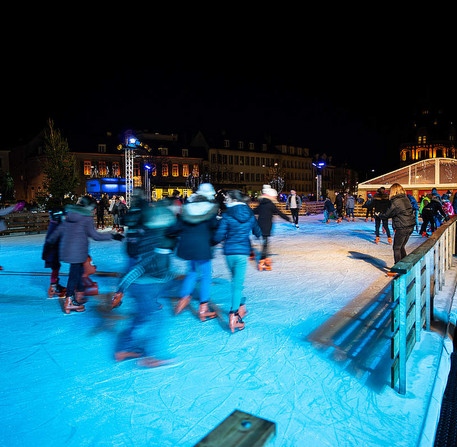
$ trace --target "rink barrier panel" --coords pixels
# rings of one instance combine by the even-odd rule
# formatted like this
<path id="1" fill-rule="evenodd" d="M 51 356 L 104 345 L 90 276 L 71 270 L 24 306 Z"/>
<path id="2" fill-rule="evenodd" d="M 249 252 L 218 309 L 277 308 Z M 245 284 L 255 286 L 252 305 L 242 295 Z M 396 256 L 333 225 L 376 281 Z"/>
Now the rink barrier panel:
<path id="1" fill-rule="evenodd" d="M 39 213 L 27 212 L 10 213 L 3 217 L 7 226 L 6 230 L 0 233 L 0 236 L 4 235 L 19 234 L 27 234 L 42 233 L 47 231 L 49 224 L 49 214 L 46 212 Z M 105 227 L 109 227 L 113 225 L 113 218 L 112 214 L 105 214 Z M 96 216 L 94 216 L 94 224 L 97 224 Z"/>
<path id="2" fill-rule="evenodd" d="M 457 216 L 453 216 L 450 220 L 442 225 L 420 246 L 406 257 L 392 267 L 391 271 L 398 274 L 392 281 L 392 299 L 393 305 L 391 325 L 393 334 L 391 341 L 391 355 L 393 362 L 391 369 L 391 385 L 393 389 L 398 385 L 398 393 L 406 394 L 407 385 L 406 364 L 416 342 L 420 341 L 422 330 L 430 331 L 430 325 L 433 309 L 433 298 L 445 286 L 445 272 L 451 267 L 453 257 L 456 252 L 456 234 Z"/>

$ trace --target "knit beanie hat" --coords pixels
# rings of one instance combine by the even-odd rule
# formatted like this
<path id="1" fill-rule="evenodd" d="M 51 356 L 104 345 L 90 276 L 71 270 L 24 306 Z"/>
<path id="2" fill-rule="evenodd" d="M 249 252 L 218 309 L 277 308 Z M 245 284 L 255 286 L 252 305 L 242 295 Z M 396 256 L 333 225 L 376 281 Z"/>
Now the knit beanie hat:
<path id="1" fill-rule="evenodd" d="M 200 184 L 198 189 L 196 192 L 197 194 L 202 195 L 209 199 L 214 199 L 216 193 L 213 186 L 209 183 L 203 183 L 201 184 Z"/>

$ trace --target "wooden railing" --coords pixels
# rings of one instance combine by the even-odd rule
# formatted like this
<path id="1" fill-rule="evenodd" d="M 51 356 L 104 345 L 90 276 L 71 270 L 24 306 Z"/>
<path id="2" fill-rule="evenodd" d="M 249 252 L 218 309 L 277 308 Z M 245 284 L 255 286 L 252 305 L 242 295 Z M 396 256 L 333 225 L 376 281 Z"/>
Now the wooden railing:
<path id="1" fill-rule="evenodd" d="M 391 352 L 393 363 L 391 369 L 391 384 L 394 389 L 397 383 L 399 394 L 406 394 L 406 362 L 416 342 L 420 340 L 423 327 L 430 331 L 430 322 L 432 315 L 432 298 L 444 287 L 445 273 L 451 266 L 453 256 L 455 252 L 457 216 L 454 216 L 440 227 L 422 244 L 410 254 L 392 267 L 391 271 L 398 274 L 392 281 L 392 314 L 391 323 L 392 327 Z"/>

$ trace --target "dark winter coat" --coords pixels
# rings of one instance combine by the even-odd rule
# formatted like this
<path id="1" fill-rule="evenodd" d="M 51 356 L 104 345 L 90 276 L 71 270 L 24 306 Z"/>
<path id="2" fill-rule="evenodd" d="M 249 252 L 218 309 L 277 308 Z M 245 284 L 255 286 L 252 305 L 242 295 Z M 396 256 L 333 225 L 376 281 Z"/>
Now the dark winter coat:
<path id="1" fill-rule="evenodd" d="M 324 202 L 324 210 L 325 210 L 330 213 L 334 212 L 335 210 L 334 206 L 330 199 L 328 197 Z"/>
<path id="2" fill-rule="evenodd" d="M 103 199 L 101 199 L 97 204 L 96 208 L 96 212 L 97 216 L 103 216 L 106 208 L 107 211 L 108 209 L 108 207 L 106 205 L 106 201 Z"/>
<path id="3" fill-rule="evenodd" d="M 56 268 L 59 264 L 59 240 L 55 243 L 50 243 L 49 240 L 51 236 L 55 231 L 61 223 L 53 220 L 51 220 L 49 224 L 42 253 L 42 258 L 45 262 L 45 268 Z"/>
<path id="4" fill-rule="evenodd" d="M 177 256 L 186 260 L 208 260 L 212 258 L 212 249 L 214 233 L 217 227 L 217 221 L 216 217 L 219 209 L 218 203 L 214 200 L 208 200 L 205 196 L 193 193 L 182 207 L 181 214 L 179 217 L 179 235 L 177 252 Z"/>
<path id="5" fill-rule="evenodd" d="M 335 198 L 335 205 L 336 209 L 342 210 L 343 208 L 343 196 L 341 194 L 337 194 Z"/>
<path id="6" fill-rule="evenodd" d="M 99 241 L 112 240 L 112 233 L 101 233 L 96 231 L 94 224 L 93 218 L 90 211 L 83 207 L 77 205 L 66 207 L 67 214 L 65 219 L 50 236 L 48 242 L 52 244 L 59 242 L 59 257 L 60 261 L 72 264 L 75 263 L 83 263 L 87 260 L 89 253 L 89 238 Z"/>
<path id="7" fill-rule="evenodd" d="M 425 205 L 423 209 L 422 208 L 422 213 L 427 213 L 427 212 L 431 213 L 435 216 L 441 215 L 444 218 L 448 217 L 447 216 L 445 212 L 439 199 L 434 196 L 433 196 L 429 203 Z"/>
<path id="8" fill-rule="evenodd" d="M 368 210 L 372 210 L 373 206 L 373 202 L 372 197 L 369 197 L 362 206 L 362 208 L 366 208 Z"/>
<path id="9" fill-rule="evenodd" d="M 259 204 L 254 210 L 254 214 L 258 216 L 258 223 L 262 233 L 262 235 L 267 237 L 271 235 L 273 215 L 277 215 L 286 220 L 290 222 L 289 217 L 283 213 L 278 209 L 273 201 L 273 199 L 268 196 L 260 196 Z"/>
<path id="10" fill-rule="evenodd" d="M 411 203 L 405 194 L 399 194 L 392 197 L 390 201 L 390 205 L 386 212 L 378 216 L 382 219 L 385 218 L 387 219 L 392 218 L 392 226 L 394 230 L 401 229 L 407 229 L 415 227 L 416 223 L 415 215 L 412 208 Z"/>
<path id="11" fill-rule="evenodd" d="M 225 241 L 224 246 L 224 255 L 250 255 L 251 248 L 250 237 L 251 231 L 258 239 L 263 235 L 253 212 L 247 204 L 240 202 L 233 202 L 228 204 L 226 211 L 220 221 L 216 232 L 214 236 L 214 240 L 215 244 Z"/>
<path id="12" fill-rule="evenodd" d="M 389 195 L 385 192 L 383 192 L 378 190 L 373 196 L 373 208 L 375 213 L 379 213 L 383 214 L 386 212 L 390 205 Z"/>

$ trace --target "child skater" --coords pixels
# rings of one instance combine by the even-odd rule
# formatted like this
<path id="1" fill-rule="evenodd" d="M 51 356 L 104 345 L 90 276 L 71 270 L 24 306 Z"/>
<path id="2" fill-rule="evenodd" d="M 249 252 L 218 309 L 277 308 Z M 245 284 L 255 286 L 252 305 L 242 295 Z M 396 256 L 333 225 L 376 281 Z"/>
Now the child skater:
<path id="1" fill-rule="evenodd" d="M 246 270 L 247 262 L 251 250 L 250 235 L 252 233 L 258 238 L 262 237 L 262 232 L 252 211 L 247 204 L 249 197 L 244 196 L 240 191 L 236 190 L 227 191 L 226 204 L 226 212 L 224 213 L 214 237 L 214 243 L 224 242 L 224 252 L 227 264 L 232 276 L 232 300 L 231 309 L 229 315 L 229 326 L 232 333 L 234 333 L 236 329 L 240 330 L 244 329 L 245 324 L 242 319 L 246 314 L 245 298 L 242 297 L 242 293 Z"/>
<path id="2" fill-rule="evenodd" d="M 125 237 L 121 234 L 101 233 L 96 231 L 92 214 L 96 206 L 96 201 L 91 197 L 85 196 L 80 199 L 76 205 L 70 205 L 66 207 L 66 217 L 64 221 L 52 234 L 47 241 L 53 245 L 59 240 L 59 258 L 61 262 L 65 262 L 70 264 L 70 268 L 64 304 L 64 312 L 69 315 L 71 311 L 81 312 L 85 311 L 84 303 L 86 300 L 84 293 L 85 287 L 82 278 L 84 271 L 84 262 L 88 259 L 89 238 L 99 241 L 104 241 L 114 239 L 121 240 Z"/>
<path id="3" fill-rule="evenodd" d="M 48 292 L 48 297 L 52 298 L 56 295 L 62 297 L 65 295 L 66 289 L 59 284 L 59 273 L 61 265 L 59 258 L 59 246 L 58 241 L 54 244 L 49 243 L 50 237 L 62 222 L 63 218 L 63 209 L 56 209 L 49 212 L 50 220 L 42 253 L 42 258 L 45 262 L 45 267 L 51 269 L 51 283 Z"/>

